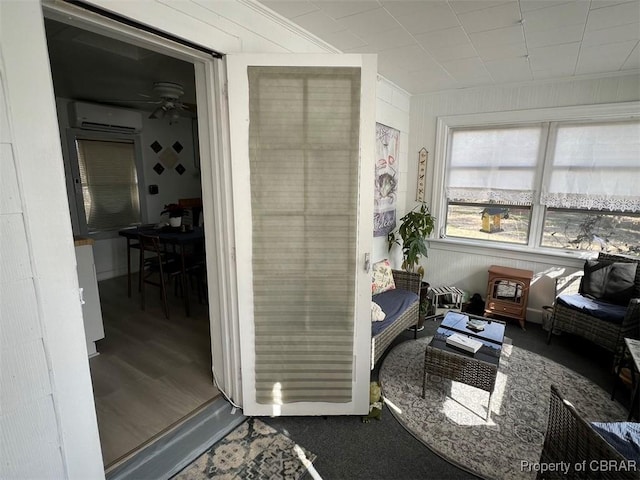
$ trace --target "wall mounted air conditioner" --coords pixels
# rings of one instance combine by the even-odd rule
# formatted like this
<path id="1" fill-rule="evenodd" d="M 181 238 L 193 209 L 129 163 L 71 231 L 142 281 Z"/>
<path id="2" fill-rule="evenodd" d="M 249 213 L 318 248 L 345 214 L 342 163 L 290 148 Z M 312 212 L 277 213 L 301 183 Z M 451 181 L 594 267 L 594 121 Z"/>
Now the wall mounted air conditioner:
<path id="1" fill-rule="evenodd" d="M 74 127 L 84 129 L 123 133 L 136 133 L 141 131 L 142 127 L 142 117 L 140 113 L 135 111 L 89 103 L 79 102 L 71 102 L 69 105 L 70 125 Z"/>

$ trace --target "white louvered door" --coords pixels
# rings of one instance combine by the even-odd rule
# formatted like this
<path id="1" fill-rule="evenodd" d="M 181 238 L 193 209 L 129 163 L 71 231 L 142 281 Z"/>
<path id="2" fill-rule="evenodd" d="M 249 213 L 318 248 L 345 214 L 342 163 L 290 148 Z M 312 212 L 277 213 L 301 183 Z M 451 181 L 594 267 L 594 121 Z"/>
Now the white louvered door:
<path id="1" fill-rule="evenodd" d="M 365 253 L 369 253 L 372 239 L 372 190 L 375 99 L 375 58 L 365 55 L 230 55 L 227 63 L 233 180 L 243 409 L 246 415 L 294 415 L 361 414 L 368 411 L 370 336 L 370 277 L 364 266 Z"/>

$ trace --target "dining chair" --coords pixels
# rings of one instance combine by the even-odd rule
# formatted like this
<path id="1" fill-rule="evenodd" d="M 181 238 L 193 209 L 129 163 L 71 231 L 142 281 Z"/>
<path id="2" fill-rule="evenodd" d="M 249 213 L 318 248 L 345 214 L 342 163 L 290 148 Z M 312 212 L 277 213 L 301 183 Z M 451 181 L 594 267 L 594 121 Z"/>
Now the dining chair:
<path id="1" fill-rule="evenodd" d="M 175 270 L 174 266 L 175 260 L 165 251 L 158 237 L 149 235 L 139 234 L 140 258 L 140 270 L 141 304 L 142 310 L 145 310 L 145 285 L 152 285 L 160 288 L 160 293 L 164 312 L 167 319 L 169 318 L 169 309 L 167 299 L 167 293 L 165 275 L 169 274 Z"/>
<path id="2" fill-rule="evenodd" d="M 189 251 L 184 254 L 184 259 L 185 265 L 184 269 L 185 279 L 182 278 L 182 270 L 181 266 L 168 273 L 169 283 L 175 280 L 174 289 L 174 294 L 177 296 L 189 295 L 188 289 L 195 289 L 199 303 L 203 303 L 203 298 L 206 299 L 206 259 L 204 251 L 198 245 L 193 250 Z M 176 261 L 181 261 L 181 259 L 176 259 Z"/>
<path id="3" fill-rule="evenodd" d="M 191 213 L 189 221 L 193 227 L 199 226 L 200 216 L 202 212 L 202 198 L 183 198 L 178 200 L 178 205 L 184 208 L 189 209 Z"/>

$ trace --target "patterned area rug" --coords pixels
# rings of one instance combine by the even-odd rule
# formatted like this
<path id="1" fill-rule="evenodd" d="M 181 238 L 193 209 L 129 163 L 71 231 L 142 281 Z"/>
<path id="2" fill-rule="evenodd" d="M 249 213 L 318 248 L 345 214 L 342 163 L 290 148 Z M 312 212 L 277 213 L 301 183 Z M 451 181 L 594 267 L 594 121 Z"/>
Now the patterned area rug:
<path id="1" fill-rule="evenodd" d="M 564 397 L 571 402 L 587 421 L 625 421 L 627 413 L 621 405 L 611 400 L 609 394 L 582 376 L 554 362 L 529 351 L 504 344 L 494 391 L 491 397 L 490 411 L 487 419 L 488 392 L 436 376 L 428 375 L 426 397 L 422 399 L 422 377 L 425 349 L 432 337 L 426 337 L 415 341 L 407 341 L 394 348 L 385 359 L 380 372 L 384 397 L 395 405 L 399 410 L 390 409 L 394 415 L 411 433 L 444 459 L 482 478 L 499 480 L 535 478 L 536 473 L 527 469 L 523 462 L 537 462 L 540 457 L 547 422 L 551 384 L 557 385 Z"/>
<path id="2" fill-rule="evenodd" d="M 307 467 L 316 459 L 315 455 L 298 446 L 293 440 L 257 419 L 249 418 L 173 478 L 180 480 L 218 479 L 225 480 L 267 479 L 272 480 L 298 480 L 306 473 Z"/>

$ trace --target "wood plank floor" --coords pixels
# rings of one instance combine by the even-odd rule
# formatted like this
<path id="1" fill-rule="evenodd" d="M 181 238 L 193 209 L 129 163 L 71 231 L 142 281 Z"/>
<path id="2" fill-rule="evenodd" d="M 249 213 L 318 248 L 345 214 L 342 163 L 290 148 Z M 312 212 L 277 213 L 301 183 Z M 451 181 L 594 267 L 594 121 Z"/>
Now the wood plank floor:
<path id="1" fill-rule="evenodd" d="M 126 276 L 99 282 L 99 287 L 105 334 L 105 338 L 96 343 L 100 355 L 89 359 L 104 463 L 105 468 L 164 430 L 219 394 L 213 383 L 211 368 L 211 355 L 208 307 L 198 303 L 196 294 L 191 296 L 191 317 L 186 317 L 181 299 L 174 296 L 173 289 L 169 293 L 170 320 L 165 318 L 157 288 L 147 286 L 147 309 L 141 311 L 139 294 L 135 288 L 131 298 L 127 297 Z"/>

